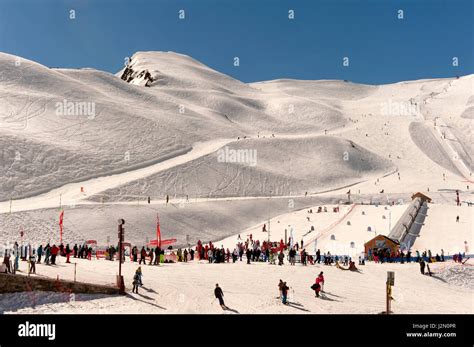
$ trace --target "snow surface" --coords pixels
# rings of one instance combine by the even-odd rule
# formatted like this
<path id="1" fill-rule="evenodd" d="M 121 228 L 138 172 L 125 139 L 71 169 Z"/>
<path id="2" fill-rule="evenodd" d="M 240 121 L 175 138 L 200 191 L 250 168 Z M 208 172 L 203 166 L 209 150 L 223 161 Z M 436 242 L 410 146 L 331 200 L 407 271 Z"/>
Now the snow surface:
<path id="1" fill-rule="evenodd" d="M 379 314 L 385 309 L 385 284 L 387 271 L 395 271 L 395 284 L 393 294 L 392 311 L 398 313 L 473 313 L 473 290 L 469 283 L 473 275 L 473 267 L 467 265 L 462 267 L 451 262 L 431 264 L 430 268 L 435 273 L 433 277 L 420 275 L 418 264 L 368 264 L 360 267 L 361 273 L 340 270 L 332 266 L 317 265 L 311 266 L 282 266 L 259 263 L 248 265 L 244 261 L 233 264 L 180 263 L 155 266 L 142 266 L 144 287 L 139 289 L 139 294 L 128 293 L 125 297 L 76 294 L 73 302 L 68 294 L 32 292 L 0 295 L 0 306 L 4 313 L 117 313 L 161 314 L 180 313 L 207 313 L 214 314 L 259 313 L 297 314 L 314 313 L 358 313 Z M 103 284 L 113 284 L 119 263 L 102 260 L 92 261 L 73 259 L 77 266 L 77 280 Z M 57 266 L 37 265 L 38 275 L 72 280 L 74 271 L 73 264 L 64 264 L 64 257 Z M 324 298 L 316 299 L 310 287 L 320 270 L 325 273 Z M 285 306 L 277 299 L 279 278 L 285 280 L 290 287 L 289 296 L 290 305 Z M 122 268 L 127 289 L 131 291 L 131 280 L 138 265 L 127 261 Z M 223 311 L 212 294 L 216 282 L 223 288 L 225 304 L 233 311 Z M 26 265 L 23 261 L 20 268 L 25 271 Z M 460 272 L 455 276 L 451 275 L 455 272 Z"/>

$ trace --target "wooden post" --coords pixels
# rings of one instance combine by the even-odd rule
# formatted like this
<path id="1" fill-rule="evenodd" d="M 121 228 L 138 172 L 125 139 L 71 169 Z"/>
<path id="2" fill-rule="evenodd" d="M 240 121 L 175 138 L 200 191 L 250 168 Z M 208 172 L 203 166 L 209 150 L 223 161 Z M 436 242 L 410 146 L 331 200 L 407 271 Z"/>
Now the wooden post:
<path id="1" fill-rule="evenodd" d="M 390 309 L 392 297 L 392 289 L 391 289 L 394 284 L 395 273 L 393 271 L 389 271 L 387 272 L 386 291 L 386 313 L 387 315 L 390 314 Z"/>
<path id="2" fill-rule="evenodd" d="M 390 296 L 391 288 L 389 283 L 387 280 L 386 287 L 386 313 L 387 315 L 390 314 Z"/>

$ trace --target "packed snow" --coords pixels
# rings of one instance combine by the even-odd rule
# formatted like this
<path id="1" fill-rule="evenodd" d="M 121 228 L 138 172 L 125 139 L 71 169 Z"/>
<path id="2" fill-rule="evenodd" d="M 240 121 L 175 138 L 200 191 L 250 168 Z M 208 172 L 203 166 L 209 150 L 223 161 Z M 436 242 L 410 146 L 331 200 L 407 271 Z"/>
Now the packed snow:
<path id="1" fill-rule="evenodd" d="M 392 312 L 397 313 L 472 313 L 474 309 L 473 290 L 465 285 L 473 276 L 472 266 L 465 266 L 459 276 L 447 275 L 446 271 L 456 272 L 461 267 L 451 262 L 430 264 L 434 276 L 421 275 L 418 264 L 380 264 L 368 263 L 364 266 L 358 266 L 361 272 L 342 271 L 333 266 L 318 265 L 308 266 L 270 265 L 266 263 L 254 263 L 248 266 L 245 261 L 232 264 L 214 264 L 190 262 L 154 266 L 142 265 L 143 285 L 136 294 L 130 293 L 132 277 L 138 265 L 127 261 L 122 268 L 128 292 L 126 296 L 105 296 L 80 294 L 56 293 L 28 292 L 13 294 L 0 294 L 0 306 L 4 313 L 109 313 L 163 314 L 182 313 L 240 314 L 263 313 L 294 314 L 319 313 L 378 314 L 385 310 L 385 283 L 387 271 L 395 271 L 395 284 L 393 292 Z M 77 263 L 77 281 L 103 284 L 113 284 L 118 270 L 118 261 L 72 259 L 72 263 Z M 72 280 L 74 275 L 74 265 L 61 263 L 57 266 L 37 265 L 39 276 L 57 277 Z M 316 298 L 310 287 L 321 270 L 325 275 L 324 292 L 320 298 Z M 278 283 L 281 278 L 289 285 L 289 305 L 282 305 L 279 299 Z M 231 310 L 223 311 L 212 293 L 217 282 L 223 290 L 225 303 Z M 26 272 L 26 264 L 22 261 L 21 269 Z"/>

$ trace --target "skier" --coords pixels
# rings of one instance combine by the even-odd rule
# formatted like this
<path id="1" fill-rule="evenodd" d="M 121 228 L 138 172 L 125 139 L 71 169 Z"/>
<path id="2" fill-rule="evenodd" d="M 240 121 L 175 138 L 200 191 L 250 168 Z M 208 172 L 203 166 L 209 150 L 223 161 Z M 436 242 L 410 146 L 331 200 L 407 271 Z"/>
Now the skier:
<path id="1" fill-rule="evenodd" d="M 49 265 L 50 261 L 51 248 L 49 244 L 50 243 L 48 243 L 45 248 L 45 264 Z"/>
<path id="2" fill-rule="evenodd" d="M 11 273 L 12 272 L 10 266 L 10 253 L 8 249 L 5 249 L 4 254 L 4 258 L 3 263 L 4 263 L 6 267 L 6 271 L 7 273 Z"/>
<path id="3" fill-rule="evenodd" d="M 456 218 L 456 222 L 459 222 L 459 215 L 457 215 Z"/>
<path id="4" fill-rule="evenodd" d="M 153 263 L 154 252 L 153 248 L 151 248 L 148 254 L 150 258 L 149 265 L 152 265 Z"/>
<path id="5" fill-rule="evenodd" d="M 278 286 L 279 290 L 279 294 L 278 299 L 282 299 L 282 290 L 284 283 L 280 278 Z"/>
<path id="6" fill-rule="evenodd" d="M 275 265 L 275 255 L 273 251 L 270 251 L 269 258 L 269 264 Z"/>
<path id="7" fill-rule="evenodd" d="M 136 246 L 135 245 L 132 249 L 133 262 L 137 262 L 138 258 L 138 250 Z"/>
<path id="8" fill-rule="evenodd" d="M 143 286 L 142 279 L 143 274 L 142 273 L 141 266 L 139 266 L 136 271 L 135 274 L 134 279 L 136 275 L 138 279 L 137 285 L 138 284 L 139 286 Z"/>
<path id="9" fill-rule="evenodd" d="M 151 198 L 149 196 L 147 200 L 148 202 L 149 205 L 151 201 Z"/>
<path id="10" fill-rule="evenodd" d="M 166 204 L 170 203 L 169 202 L 169 195 L 166 195 Z"/>
<path id="11" fill-rule="evenodd" d="M 225 305 L 223 298 L 224 295 L 222 290 L 216 282 L 216 287 L 214 291 L 215 296 L 219 301 L 219 303 L 222 309 L 227 309 L 227 307 Z"/>
<path id="12" fill-rule="evenodd" d="M 279 263 L 277 264 L 281 266 L 282 265 L 284 265 L 284 256 L 283 252 L 280 252 L 278 256 Z"/>
<path id="13" fill-rule="evenodd" d="M 300 258 L 301 256 L 301 262 L 303 266 L 306 266 L 307 264 L 307 254 L 304 248 L 301 252 Z"/>
<path id="14" fill-rule="evenodd" d="M 247 264 L 250 264 L 252 255 L 252 250 L 249 248 L 247 248 L 246 254 L 247 260 Z"/>
<path id="15" fill-rule="evenodd" d="M 159 265 L 160 259 L 160 255 L 161 251 L 160 247 L 157 247 L 155 250 L 155 256 L 154 265 Z"/>
<path id="16" fill-rule="evenodd" d="M 210 247 L 207 253 L 208 257 L 209 264 L 210 263 L 214 262 L 213 261 L 213 251 Z"/>
<path id="17" fill-rule="evenodd" d="M 133 280 L 132 285 L 133 283 L 132 293 L 137 293 L 138 295 L 138 288 L 140 279 L 140 275 L 136 272 L 133 278 Z"/>
<path id="18" fill-rule="evenodd" d="M 66 258 L 66 263 L 70 263 L 70 258 L 71 250 L 69 246 L 69 244 L 66 245 L 66 251 L 65 249 L 67 260 Z"/>
<path id="19" fill-rule="evenodd" d="M 36 273 L 36 269 L 35 265 L 36 261 L 35 250 L 33 250 L 33 251 L 29 258 L 30 267 L 29 270 L 29 274 L 34 273 L 34 274 Z"/>
<path id="20" fill-rule="evenodd" d="M 57 255 L 59 251 L 59 248 L 55 245 L 54 244 L 51 248 L 51 263 L 52 265 L 56 265 L 55 263 Z"/>
<path id="21" fill-rule="evenodd" d="M 289 252 L 289 257 L 290 265 L 294 266 L 295 265 L 296 251 L 293 247 Z"/>
<path id="22" fill-rule="evenodd" d="M 425 272 L 425 262 L 424 260 L 420 258 L 419 262 L 420 266 L 420 270 L 421 274 L 423 274 L 424 276 Z"/>
<path id="23" fill-rule="evenodd" d="M 318 286 L 319 284 L 319 288 L 316 289 L 316 296 L 319 297 L 319 293 L 320 291 L 323 292 L 323 286 L 325 281 L 324 279 L 323 272 L 320 272 L 320 273 L 316 279 L 315 282 Z"/>
<path id="24" fill-rule="evenodd" d="M 183 252 L 183 261 L 186 262 L 188 261 L 188 252 L 186 248 Z"/>
<path id="25" fill-rule="evenodd" d="M 234 248 L 234 249 L 232 256 L 233 262 L 234 264 L 237 260 L 239 253 L 237 249 L 238 248 Z"/>
<path id="26" fill-rule="evenodd" d="M 283 282 L 283 284 L 281 288 L 281 293 L 282 303 L 286 305 L 288 304 L 287 301 L 288 292 L 289 288 L 286 283 L 287 282 Z"/>

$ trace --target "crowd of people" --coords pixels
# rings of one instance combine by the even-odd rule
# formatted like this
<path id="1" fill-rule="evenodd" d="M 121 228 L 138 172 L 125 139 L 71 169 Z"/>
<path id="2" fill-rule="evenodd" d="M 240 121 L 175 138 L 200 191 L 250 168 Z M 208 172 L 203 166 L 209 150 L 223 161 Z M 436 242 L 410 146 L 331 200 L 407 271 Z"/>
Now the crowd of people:
<path id="1" fill-rule="evenodd" d="M 153 248 L 132 246 L 128 255 L 124 250 L 122 260 L 124 261 L 127 254 L 132 262 L 137 262 L 141 265 L 158 265 L 162 263 L 185 262 L 197 260 L 203 260 L 209 263 L 233 263 L 245 260 L 247 264 L 258 262 L 266 262 L 272 264 L 284 265 L 286 260 L 293 267 L 298 262 L 303 266 L 318 264 L 348 266 L 354 268 L 356 264 L 349 255 L 332 255 L 329 251 L 323 253 L 318 249 L 313 256 L 309 254 L 303 246 L 303 242 L 292 242 L 291 237 L 289 242 L 273 242 L 254 240 L 251 235 L 244 241 L 240 238 L 233 250 L 222 246 L 218 247 L 212 242 L 204 244 L 199 240 L 194 248 L 190 247 L 172 250 L 165 256 L 165 250 L 160 247 Z M 57 256 L 66 256 L 66 263 L 70 263 L 70 257 L 91 260 L 98 255 L 92 247 L 86 244 L 80 245 L 76 244 L 72 247 L 68 244 L 53 245 L 47 244 L 32 248 L 31 244 L 20 246 L 16 242 L 13 247 L 4 251 L 4 262 L 8 272 L 16 272 L 19 260 L 25 260 L 30 262 L 34 271 L 36 264 L 56 265 Z M 431 250 L 426 250 L 421 253 L 417 250 L 414 256 L 410 250 L 405 252 L 399 249 L 395 252 L 387 249 L 369 249 L 367 254 L 359 256 L 358 265 L 365 265 L 366 260 L 381 264 L 394 262 L 409 263 L 413 261 L 419 263 L 421 259 L 428 263 L 445 261 L 445 253 L 442 248 L 440 253 L 432 254 Z M 108 246 L 103 253 L 103 257 L 108 260 L 118 260 L 118 246 Z M 459 252 L 451 257 L 456 262 L 462 262 L 466 255 Z"/>
<path id="2" fill-rule="evenodd" d="M 421 253 L 416 249 L 414 257 L 410 249 L 405 252 L 399 248 L 396 252 L 387 248 L 385 249 L 368 249 L 367 259 L 376 263 L 389 263 L 400 262 L 401 264 L 413 262 L 419 263 L 421 259 L 422 260 L 428 263 L 439 262 L 444 262 L 446 258 L 445 257 L 445 253 L 443 249 L 438 253 L 437 252 L 434 256 L 431 250 L 426 250 Z M 460 252 L 458 254 L 454 254 L 452 257 L 455 262 L 461 262 L 465 255 Z"/>

